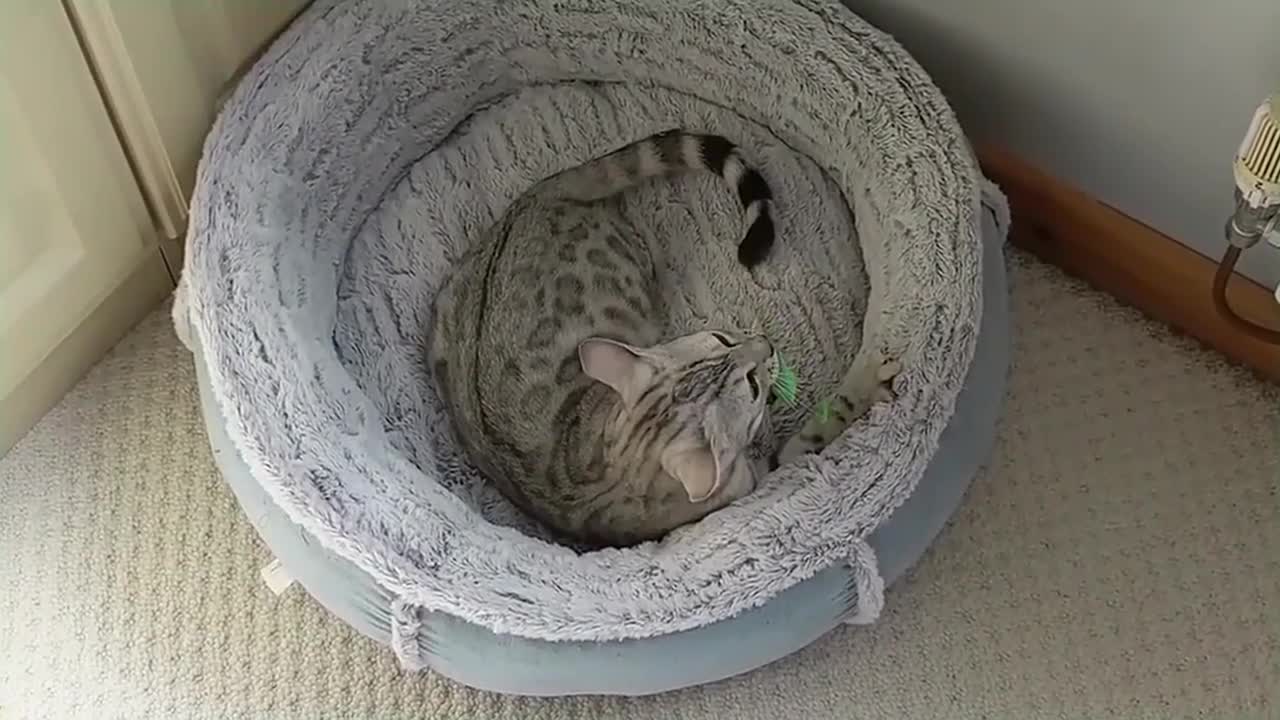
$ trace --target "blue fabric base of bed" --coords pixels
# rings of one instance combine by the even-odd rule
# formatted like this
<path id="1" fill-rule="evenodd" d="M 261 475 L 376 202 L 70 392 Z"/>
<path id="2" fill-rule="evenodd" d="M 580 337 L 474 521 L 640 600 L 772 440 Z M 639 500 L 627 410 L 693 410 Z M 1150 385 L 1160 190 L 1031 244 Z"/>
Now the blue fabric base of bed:
<path id="1" fill-rule="evenodd" d="M 536 695 L 604 694 L 645 695 L 715 681 L 755 669 L 799 650 L 840 624 L 849 612 L 850 571 L 838 564 L 779 594 L 765 604 L 727 620 L 666 636 L 614 642 L 550 642 L 501 635 L 443 613 L 432 614 L 421 637 L 421 653 L 434 671 L 469 686 L 509 694 Z M 970 482 L 991 451 L 1006 383 L 1009 341 L 1008 292 L 1003 256 L 1005 232 L 989 209 L 982 214 L 984 305 L 975 356 L 953 415 L 931 463 L 910 499 L 870 537 L 886 584 L 896 581 L 918 560 L 959 505 Z M 286 516 L 254 478 L 227 435 L 222 415 L 212 396 L 200 347 L 194 347 L 203 412 L 215 460 L 249 520 L 286 570 L 312 597 L 342 621 L 384 645 L 390 643 L 392 595 L 352 563 L 329 552 Z"/>

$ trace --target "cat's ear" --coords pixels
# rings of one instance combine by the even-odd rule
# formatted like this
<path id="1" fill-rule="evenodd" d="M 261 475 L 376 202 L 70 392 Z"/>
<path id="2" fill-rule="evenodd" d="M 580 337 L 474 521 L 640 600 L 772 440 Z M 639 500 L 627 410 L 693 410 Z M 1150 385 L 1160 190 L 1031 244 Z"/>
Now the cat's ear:
<path id="1" fill-rule="evenodd" d="M 711 497 L 723 483 L 723 470 L 714 452 L 707 445 L 690 449 L 668 452 L 663 458 L 662 464 L 664 471 L 681 482 L 687 492 L 689 500 L 695 503 L 704 501 Z"/>
<path id="2" fill-rule="evenodd" d="M 589 338 L 578 345 L 578 353 L 581 366 L 587 376 L 608 386 L 621 395 L 626 403 L 634 402 L 637 391 L 642 388 L 651 380 L 654 373 L 654 367 L 633 348 L 623 343 L 604 338 Z"/>
<path id="3" fill-rule="evenodd" d="M 687 444 L 681 443 L 669 448 L 662 457 L 662 465 L 665 472 L 679 480 L 685 489 L 691 502 L 701 502 L 710 498 L 724 485 L 734 459 L 720 421 L 724 418 L 719 409 L 713 406 L 707 409 L 697 441 Z"/>

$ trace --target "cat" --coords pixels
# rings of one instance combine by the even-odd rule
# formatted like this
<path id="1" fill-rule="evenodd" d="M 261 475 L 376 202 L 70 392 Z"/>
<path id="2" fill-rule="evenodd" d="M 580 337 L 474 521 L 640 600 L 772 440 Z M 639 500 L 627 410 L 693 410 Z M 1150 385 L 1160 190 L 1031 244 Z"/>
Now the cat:
<path id="1" fill-rule="evenodd" d="M 625 546 L 660 537 L 748 494 L 777 461 L 768 403 L 779 361 L 769 339 L 722 328 L 664 339 L 655 267 L 646 249 L 622 221 L 587 212 L 588 205 L 653 178 L 697 171 L 717 174 L 739 199 L 747 228 L 736 250 L 740 264 L 749 269 L 769 259 L 775 239 L 771 190 L 761 174 L 746 163 L 732 142 L 718 136 L 667 130 L 547 179 L 519 200 L 462 256 L 436 299 L 428 358 L 456 438 L 472 462 L 511 502 L 567 540 L 598 546 Z M 787 443 L 792 456 L 809 450 L 817 432 L 810 428 L 805 438 Z"/>

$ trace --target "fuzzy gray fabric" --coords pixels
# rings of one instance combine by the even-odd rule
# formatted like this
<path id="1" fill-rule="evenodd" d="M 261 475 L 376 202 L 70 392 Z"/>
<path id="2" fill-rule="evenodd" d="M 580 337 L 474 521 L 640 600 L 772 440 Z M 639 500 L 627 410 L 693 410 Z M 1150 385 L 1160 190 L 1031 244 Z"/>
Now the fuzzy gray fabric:
<path id="1" fill-rule="evenodd" d="M 950 108 L 920 68 L 893 41 L 834 3 L 819 0 L 627 1 L 619 0 L 319 0 L 266 53 L 229 100 L 207 143 L 192 208 L 185 266 L 173 317 L 180 336 L 198 336 L 230 435 L 258 479 L 294 521 L 398 595 L 393 634 L 405 665 L 417 667 L 415 630 L 431 611 L 447 612 L 500 632 L 542 639 L 608 640 L 651 636 L 704 625 L 754 606 L 837 561 L 851 564 L 859 597 L 853 620 L 872 621 L 882 602 L 882 584 L 864 538 L 909 495 L 937 445 L 971 360 L 980 301 L 978 207 L 984 184 Z M 536 181 L 657 130 L 677 126 L 723 134 L 743 146 L 778 193 L 778 252 L 756 286 L 727 280 L 738 221 L 724 189 L 695 177 L 643 189 L 616 206 L 649 226 L 669 277 L 678 322 L 763 322 L 784 327 L 811 392 L 830 385 L 850 358 L 886 354 L 904 360 L 895 403 L 875 409 L 822 454 L 779 469 L 752 496 L 654 544 L 585 553 L 548 543 L 469 468 L 453 444 L 423 356 L 433 293 L 469 240 Z"/>

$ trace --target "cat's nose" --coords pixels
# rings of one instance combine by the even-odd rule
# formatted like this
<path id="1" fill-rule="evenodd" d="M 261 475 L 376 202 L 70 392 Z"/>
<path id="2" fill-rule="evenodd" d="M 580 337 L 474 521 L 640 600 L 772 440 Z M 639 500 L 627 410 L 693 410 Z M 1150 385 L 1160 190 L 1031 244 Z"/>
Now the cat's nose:
<path id="1" fill-rule="evenodd" d="M 744 344 L 743 351 L 751 361 L 762 362 L 773 356 L 773 347 L 767 338 L 762 335 L 757 335 L 752 337 Z"/>

